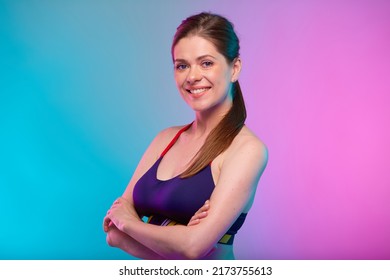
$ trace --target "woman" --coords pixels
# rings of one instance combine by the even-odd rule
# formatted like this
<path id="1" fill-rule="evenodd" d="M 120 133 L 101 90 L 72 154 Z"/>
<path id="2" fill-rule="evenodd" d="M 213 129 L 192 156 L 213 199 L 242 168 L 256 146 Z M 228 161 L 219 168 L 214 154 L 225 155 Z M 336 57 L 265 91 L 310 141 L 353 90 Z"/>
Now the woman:
<path id="1" fill-rule="evenodd" d="M 241 226 L 252 204 L 259 179 L 267 164 L 267 148 L 245 125 L 246 111 L 238 79 L 241 69 L 241 60 L 239 56 L 239 42 L 232 25 L 226 18 L 214 14 L 203 13 L 186 18 L 177 29 L 172 46 L 172 53 L 177 87 L 183 99 L 195 111 L 195 120 L 186 126 L 169 128 L 158 134 L 144 154 L 122 197 L 118 198 L 107 213 L 103 223 L 109 245 L 117 247 L 137 257 L 147 259 L 234 259 L 232 244 L 235 234 Z M 149 216 L 148 223 L 141 220 L 141 216 Z"/>

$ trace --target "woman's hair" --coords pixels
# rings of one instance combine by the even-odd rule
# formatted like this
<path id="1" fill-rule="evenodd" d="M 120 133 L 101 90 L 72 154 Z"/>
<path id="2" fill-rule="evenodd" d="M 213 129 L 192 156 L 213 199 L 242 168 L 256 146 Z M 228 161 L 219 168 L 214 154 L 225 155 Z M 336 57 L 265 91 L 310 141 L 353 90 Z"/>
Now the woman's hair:
<path id="1" fill-rule="evenodd" d="M 180 176 L 184 178 L 192 176 L 201 170 L 213 161 L 216 157 L 227 149 L 230 145 L 235 137 L 240 131 L 244 124 L 246 117 L 246 110 L 241 90 L 237 80 L 233 85 L 233 105 L 225 116 L 211 132 L 206 139 L 205 142 L 192 161 L 192 163 Z M 239 55 L 239 40 L 234 30 L 233 24 L 223 17 L 219 15 L 208 13 L 201 13 L 189 17 L 182 22 L 177 29 L 173 40 L 171 52 L 173 58 L 173 50 L 177 43 L 183 38 L 196 35 L 205 39 L 212 43 L 216 48 L 219 53 L 223 55 L 230 65 Z"/>

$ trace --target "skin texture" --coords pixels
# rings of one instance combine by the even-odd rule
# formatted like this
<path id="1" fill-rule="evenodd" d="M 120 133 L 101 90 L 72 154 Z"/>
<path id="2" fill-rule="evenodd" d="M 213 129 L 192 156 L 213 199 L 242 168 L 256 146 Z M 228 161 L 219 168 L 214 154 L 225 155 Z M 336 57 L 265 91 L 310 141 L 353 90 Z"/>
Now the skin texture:
<path id="1" fill-rule="evenodd" d="M 232 102 L 231 89 L 232 85 L 231 82 L 237 79 L 241 68 L 241 61 L 237 60 L 232 66 L 227 64 L 225 57 L 217 51 L 213 45 L 207 40 L 197 36 L 193 36 L 184 38 L 178 42 L 174 50 L 175 81 L 181 95 L 185 102 L 196 112 L 202 112 L 203 116 L 208 111 L 214 114 L 218 112 L 223 113 L 227 112 L 231 106 Z M 205 88 L 209 89 L 201 94 L 189 94 L 188 90 Z"/>
<path id="2" fill-rule="evenodd" d="M 132 195 L 135 183 L 154 163 L 161 153 L 181 127 L 168 128 L 157 135 L 144 154 L 123 195 L 115 201 L 104 219 L 103 226 L 107 234 L 107 242 L 112 246 L 118 247 L 134 256 L 147 259 L 234 259 L 232 246 L 217 243 L 241 213 L 248 211 L 252 204 L 259 179 L 266 166 L 267 160 L 267 148 L 245 125 L 227 150 L 213 160 L 211 167 L 215 188 L 208 202 L 195 213 L 188 225 L 179 225 L 166 227 L 143 223 L 134 209 Z M 180 95 L 195 113 L 195 121 L 191 127 L 181 135 L 175 144 L 161 160 L 156 176 L 163 181 L 176 176 L 186 169 L 212 129 L 216 126 L 232 105 L 232 83 L 238 79 L 241 69 L 241 61 L 239 57 L 229 64 L 223 55 L 219 53 L 211 42 L 199 36 L 192 36 L 181 39 L 174 48 L 175 78 Z M 207 89 L 198 94 L 188 91 Z"/>

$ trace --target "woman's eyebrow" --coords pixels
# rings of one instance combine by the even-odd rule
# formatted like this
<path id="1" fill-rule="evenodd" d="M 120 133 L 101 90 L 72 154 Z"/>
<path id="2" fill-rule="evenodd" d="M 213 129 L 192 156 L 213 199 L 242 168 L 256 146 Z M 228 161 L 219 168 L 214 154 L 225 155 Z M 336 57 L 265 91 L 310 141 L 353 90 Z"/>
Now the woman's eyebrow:
<path id="1" fill-rule="evenodd" d="M 210 55 L 203 55 L 198 57 L 197 56 L 196 60 L 199 61 L 205 58 L 211 57 L 210 58 L 216 59 L 214 56 Z M 187 62 L 187 60 L 179 58 L 178 58 L 173 61 L 175 62 Z"/>
<path id="2" fill-rule="evenodd" d="M 177 62 L 186 62 L 186 60 L 184 59 L 176 59 L 174 60 L 175 64 Z"/>
<path id="3" fill-rule="evenodd" d="M 210 55 L 201 55 L 203 56 L 199 56 L 196 60 L 198 61 L 203 59 L 206 58 L 210 57 L 211 58 L 216 59 L 214 56 Z"/>

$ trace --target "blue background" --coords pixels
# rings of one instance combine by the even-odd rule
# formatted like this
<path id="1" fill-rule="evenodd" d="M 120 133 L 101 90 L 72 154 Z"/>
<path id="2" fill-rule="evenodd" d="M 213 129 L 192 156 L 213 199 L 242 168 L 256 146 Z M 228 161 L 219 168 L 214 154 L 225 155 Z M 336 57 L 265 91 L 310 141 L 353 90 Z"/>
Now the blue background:
<path id="1" fill-rule="evenodd" d="M 155 134 L 165 126 L 187 121 L 175 116 L 189 114 L 176 96 L 169 51 L 171 37 L 179 20 L 164 21 L 162 12 L 135 1 L 0 1 L 1 99 L 0 107 L 1 141 L 0 183 L 1 187 L 0 207 L 1 221 L 0 259 L 84 259 L 129 258 L 126 254 L 107 246 L 101 224 L 106 211 L 116 197 L 121 195 L 141 155 Z"/>
<path id="2" fill-rule="evenodd" d="M 122 194 L 142 154 L 157 133 L 168 126 L 186 124 L 193 120 L 193 114 L 179 96 L 174 81 L 170 49 L 173 36 L 182 19 L 202 11 L 210 11 L 224 15 L 233 22 L 240 40 L 243 65 L 240 81 L 248 111 L 247 124 L 269 147 L 269 163 L 260 181 L 253 206 L 235 241 L 235 251 L 237 259 L 390 259 L 390 80 L 390 2 L 386 0 L 242 0 L 199 0 L 195 1 L 173 0 L 79 0 L 0 0 L 0 259 L 130 259 L 129 255 L 107 245 L 101 222 L 114 199 Z"/>
<path id="3" fill-rule="evenodd" d="M 1 218 L 0 259 L 111 259 L 130 258 L 126 254 L 107 245 L 102 227 L 102 219 L 114 199 L 122 194 L 142 154 L 155 135 L 165 127 L 187 123 L 192 120 L 192 113 L 180 98 L 175 87 L 170 49 L 172 37 L 182 19 L 195 12 L 201 11 L 205 1 L 190 4 L 179 1 L 88 1 L 0 1 L 0 90 L 1 94 L 0 113 L 1 136 L 0 185 L 0 208 Z"/>

